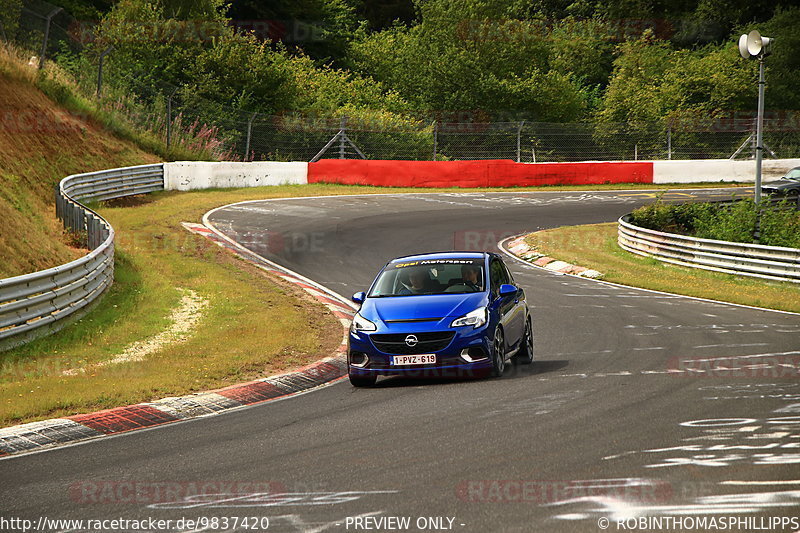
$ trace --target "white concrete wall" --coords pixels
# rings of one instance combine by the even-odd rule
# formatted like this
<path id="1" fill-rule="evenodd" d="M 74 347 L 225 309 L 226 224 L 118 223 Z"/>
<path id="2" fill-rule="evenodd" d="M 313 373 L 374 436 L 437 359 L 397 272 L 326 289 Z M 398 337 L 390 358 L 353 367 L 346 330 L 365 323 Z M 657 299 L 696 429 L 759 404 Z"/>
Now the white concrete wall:
<path id="1" fill-rule="evenodd" d="M 254 187 L 287 184 L 306 184 L 308 176 L 308 162 L 193 162 L 189 161 L 164 163 L 165 185 L 166 190 L 190 190 L 214 188 Z M 750 160 L 742 161 L 723 160 L 687 160 L 653 161 L 653 183 L 738 182 L 754 182 L 755 162 Z M 763 182 L 773 181 L 781 177 L 789 169 L 800 166 L 800 159 L 765 159 L 762 164 Z"/>
<path id="2" fill-rule="evenodd" d="M 735 161 L 724 159 L 720 160 L 687 160 L 653 161 L 653 183 L 683 183 L 706 182 L 754 182 L 755 176 L 755 160 Z M 789 169 L 800 166 L 800 159 L 763 159 L 762 164 L 762 181 L 766 182 L 778 179 Z"/>
<path id="3" fill-rule="evenodd" d="M 287 184 L 307 184 L 308 162 L 203 162 L 184 161 L 165 163 L 164 168 L 165 189 L 182 191 L 213 188 L 228 188 L 265 186 Z"/>

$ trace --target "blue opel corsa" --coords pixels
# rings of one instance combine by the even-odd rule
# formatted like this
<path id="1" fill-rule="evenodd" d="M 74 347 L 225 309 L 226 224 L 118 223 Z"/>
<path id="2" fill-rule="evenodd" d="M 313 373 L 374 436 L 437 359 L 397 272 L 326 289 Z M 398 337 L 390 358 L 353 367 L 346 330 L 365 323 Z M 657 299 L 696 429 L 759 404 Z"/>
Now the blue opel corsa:
<path id="1" fill-rule="evenodd" d="M 355 387 L 374 386 L 378 375 L 431 376 L 447 377 L 502 376 L 507 361 L 515 355 L 520 363 L 531 363 L 533 359 L 533 336 L 531 318 L 523 289 L 516 285 L 510 273 L 499 256 L 493 253 L 450 252 L 401 257 L 388 262 L 378 275 L 367 293 L 360 292 L 353 295 L 353 300 L 362 305 L 352 322 L 349 335 L 348 358 L 349 379 Z"/>

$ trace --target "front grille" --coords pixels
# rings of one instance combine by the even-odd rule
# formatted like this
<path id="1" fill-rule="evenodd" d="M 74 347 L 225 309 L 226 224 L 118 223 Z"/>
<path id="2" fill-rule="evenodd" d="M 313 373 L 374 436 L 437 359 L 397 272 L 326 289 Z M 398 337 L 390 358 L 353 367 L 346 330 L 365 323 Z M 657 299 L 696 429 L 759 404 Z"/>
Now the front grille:
<path id="1" fill-rule="evenodd" d="M 407 319 L 385 320 L 386 323 L 403 323 L 426 322 L 436 322 L 440 321 L 444 317 L 439 317 L 435 318 L 429 318 Z"/>
<path id="2" fill-rule="evenodd" d="M 403 355 L 412 355 L 436 352 L 443 349 L 449 345 L 456 332 L 427 332 L 425 333 L 381 334 L 370 335 L 370 338 L 377 349 L 385 353 Z M 418 341 L 416 345 L 410 347 L 406 343 L 406 338 L 410 335 L 416 336 Z"/>

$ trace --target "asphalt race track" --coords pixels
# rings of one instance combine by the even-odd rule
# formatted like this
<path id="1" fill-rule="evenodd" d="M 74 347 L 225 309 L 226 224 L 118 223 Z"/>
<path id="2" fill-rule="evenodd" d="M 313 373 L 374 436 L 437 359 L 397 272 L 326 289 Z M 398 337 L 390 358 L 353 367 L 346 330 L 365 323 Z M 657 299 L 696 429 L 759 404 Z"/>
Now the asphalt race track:
<path id="1" fill-rule="evenodd" d="M 534 315 L 536 362 L 530 366 L 511 366 L 500 380 L 426 382 L 383 377 L 373 389 L 355 389 L 345 380 L 300 396 L 211 417 L 0 461 L 0 499 L 4 516 L 91 519 L 153 519 L 269 517 L 269 531 L 585 531 L 621 531 L 617 519 L 660 518 L 660 528 L 646 526 L 638 531 L 710 530 L 700 520 L 738 519 L 733 531 L 796 531 L 800 525 L 767 521 L 800 516 L 800 380 L 790 370 L 800 354 L 800 316 L 734 306 L 626 288 L 550 273 L 507 258 L 507 264 L 527 293 Z M 491 249 L 505 236 L 554 226 L 611 221 L 654 197 L 645 192 L 552 192 L 380 195 L 250 202 L 219 209 L 209 217 L 214 225 L 245 246 L 348 297 L 367 286 L 387 259 L 410 253 L 458 249 Z M 669 192 L 667 199 L 730 198 L 729 191 Z M 219 488 L 218 495 L 199 494 L 203 485 Z M 215 531 L 186 525 L 169 531 Z M 233 486 L 236 496 L 224 495 Z"/>

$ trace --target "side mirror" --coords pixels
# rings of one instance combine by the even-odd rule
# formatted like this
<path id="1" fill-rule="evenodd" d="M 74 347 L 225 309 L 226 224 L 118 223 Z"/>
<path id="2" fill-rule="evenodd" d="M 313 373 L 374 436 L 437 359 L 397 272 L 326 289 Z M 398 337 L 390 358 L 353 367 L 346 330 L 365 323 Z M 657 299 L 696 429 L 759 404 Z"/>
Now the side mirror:
<path id="1" fill-rule="evenodd" d="M 356 303 L 361 304 L 364 302 L 365 298 L 366 297 L 365 292 L 358 292 L 354 294 L 353 293 L 352 300 Z"/>
<path id="2" fill-rule="evenodd" d="M 518 289 L 514 285 L 508 284 L 502 284 L 499 289 L 499 295 L 502 297 L 508 296 L 517 293 Z"/>

